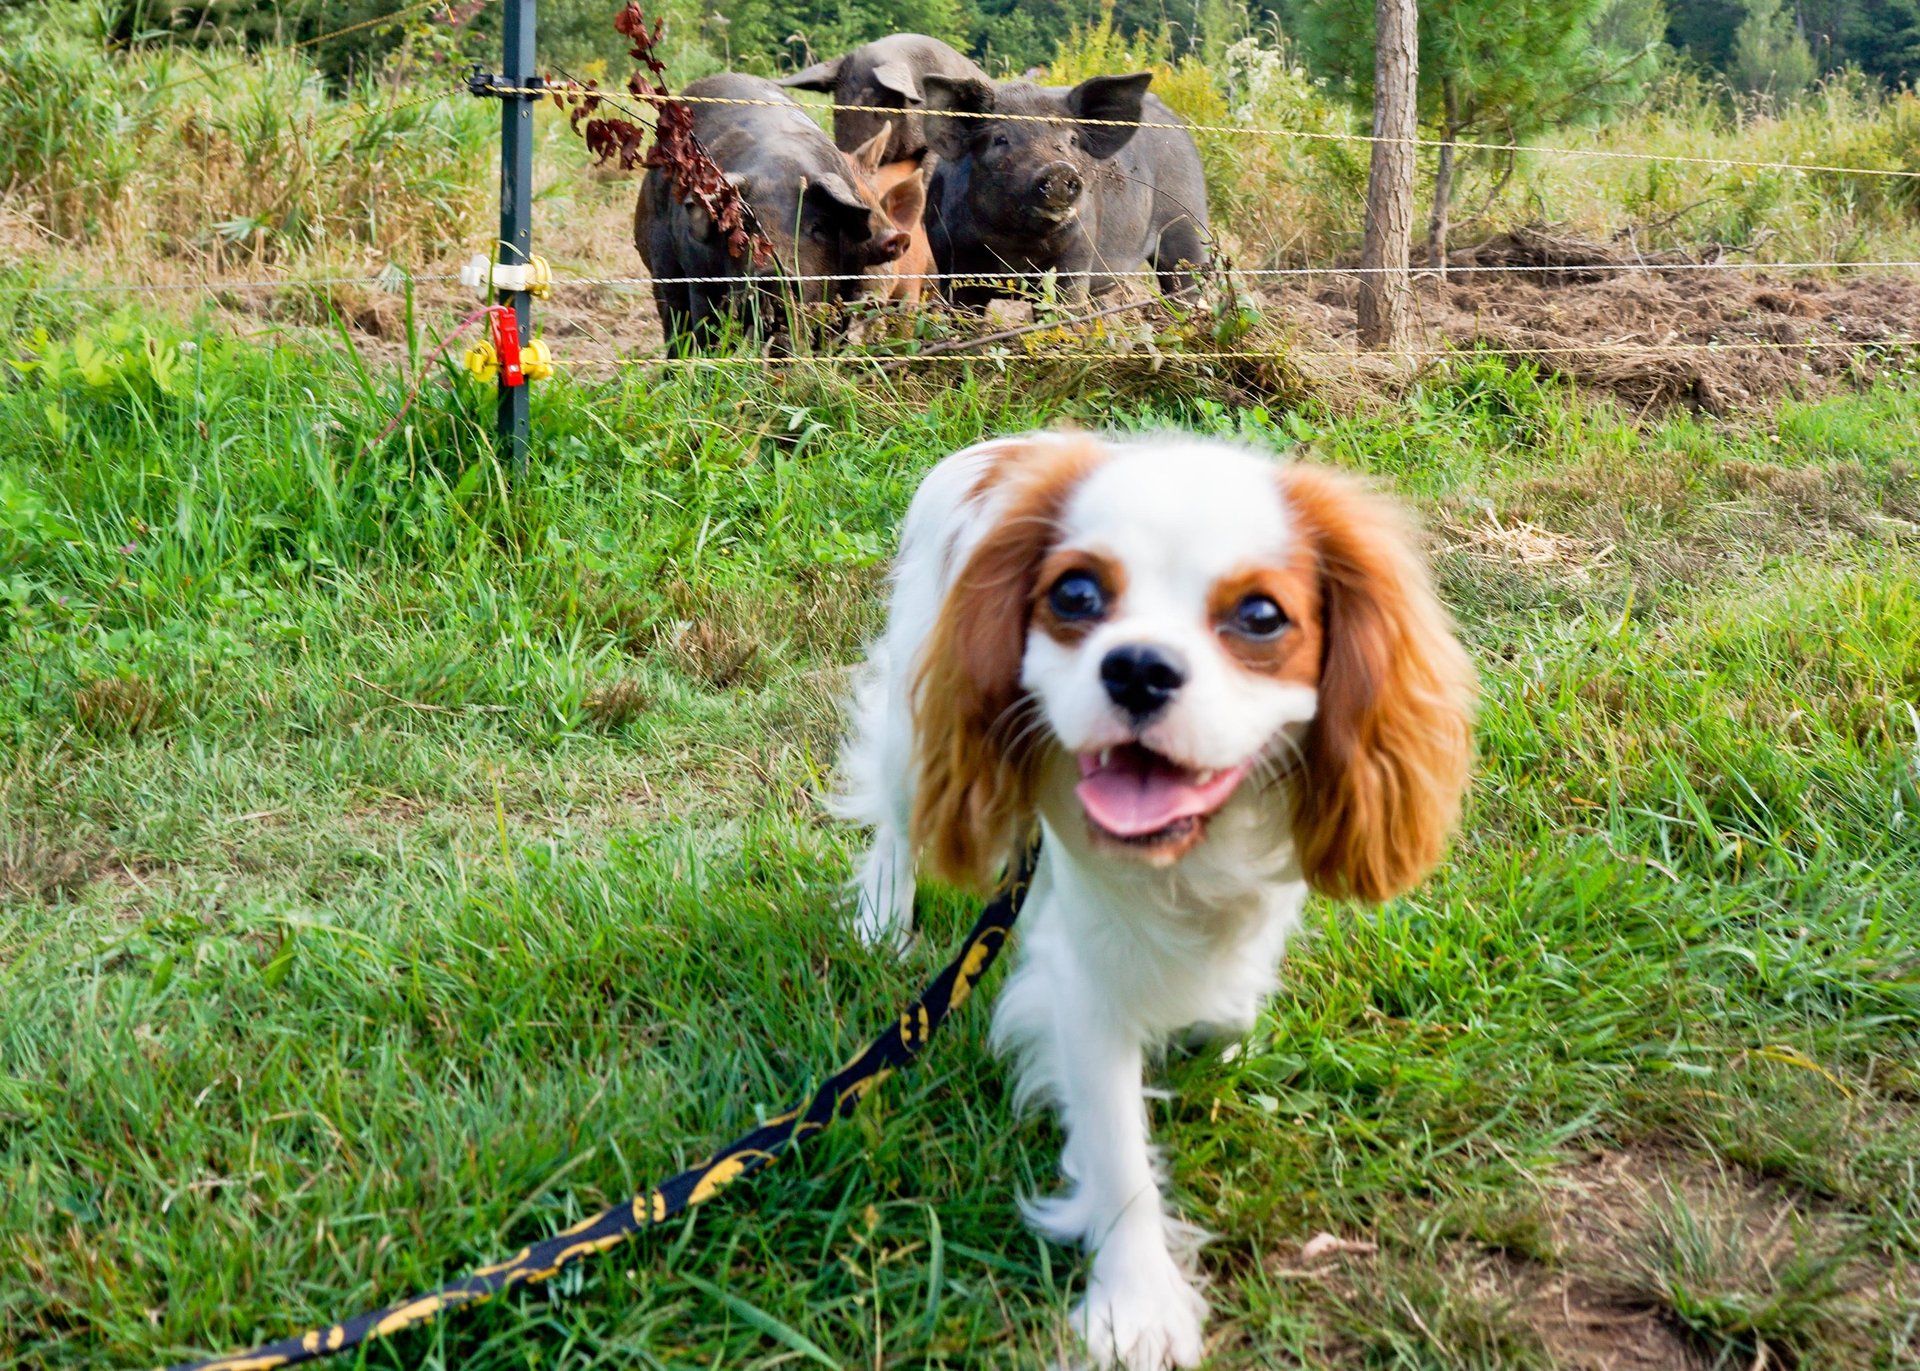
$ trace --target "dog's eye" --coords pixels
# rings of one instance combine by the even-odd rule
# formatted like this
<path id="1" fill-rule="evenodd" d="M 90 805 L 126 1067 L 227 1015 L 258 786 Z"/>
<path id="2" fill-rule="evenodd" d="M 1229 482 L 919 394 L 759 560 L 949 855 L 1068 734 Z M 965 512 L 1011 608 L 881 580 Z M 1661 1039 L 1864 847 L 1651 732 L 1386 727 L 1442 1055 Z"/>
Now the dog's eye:
<path id="1" fill-rule="evenodd" d="M 1056 582 L 1049 593 L 1049 605 L 1056 616 L 1063 620 L 1071 621 L 1097 618 L 1104 612 L 1106 603 L 1105 593 L 1100 584 L 1091 574 L 1084 572 L 1069 572 Z"/>
<path id="2" fill-rule="evenodd" d="M 1253 593 L 1243 598 L 1235 608 L 1230 619 L 1230 626 L 1245 636 L 1255 639 L 1270 639 L 1278 635 L 1289 624 L 1285 613 L 1272 598 L 1263 594 Z"/>

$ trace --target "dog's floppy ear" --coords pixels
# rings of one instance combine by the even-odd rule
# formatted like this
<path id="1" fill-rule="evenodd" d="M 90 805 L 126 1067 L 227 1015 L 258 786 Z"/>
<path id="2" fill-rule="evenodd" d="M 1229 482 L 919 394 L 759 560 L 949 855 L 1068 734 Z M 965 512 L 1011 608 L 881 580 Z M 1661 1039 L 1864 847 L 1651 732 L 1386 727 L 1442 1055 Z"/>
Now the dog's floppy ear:
<path id="1" fill-rule="evenodd" d="M 1052 438 L 1007 441 L 988 448 L 978 490 L 997 507 L 998 518 L 973 549 L 949 590 L 916 669 L 913 698 L 917 758 L 911 838 L 929 872 L 966 889 L 989 886 L 1031 812 L 1033 754 L 1020 679 L 1038 574 L 1056 536 L 1058 519 L 1075 486 L 1105 455 L 1093 440 Z"/>
<path id="2" fill-rule="evenodd" d="M 1470 766 L 1474 672 L 1435 594 L 1410 530 L 1395 508 L 1357 481 L 1322 468 L 1298 466 L 1281 473 L 1283 494 L 1316 554 L 1320 584 L 1323 648 L 1318 707 L 1303 744 L 1304 772 L 1292 821 L 1302 868 L 1315 889 L 1334 896 L 1382 901 L 1418 882 L 1437 861 L 1460 810 Z"/>

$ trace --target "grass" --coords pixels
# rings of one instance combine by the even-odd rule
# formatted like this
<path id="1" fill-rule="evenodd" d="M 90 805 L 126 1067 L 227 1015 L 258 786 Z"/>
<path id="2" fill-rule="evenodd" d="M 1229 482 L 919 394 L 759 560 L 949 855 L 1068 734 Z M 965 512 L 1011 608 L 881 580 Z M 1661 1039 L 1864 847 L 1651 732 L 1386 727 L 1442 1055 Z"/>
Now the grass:
<path id="1" fill-rule="evenodd" d="M 493 466 L 484 397 L 433 381 L 391 436 L 379 436 L 409 387 L 391 370 L 128 314 L 9 352 L 37 364 L 0 396 L 0 1166 L 0 1362 L 28 1367 L 140 1366 L 280 1335 L 442 1279 L 620 1200 L 786 1102 L 891 1015 L 961 929 L 969 910 L 935 892 L 926 947 L 902 967 L 853 943 L 839 893 L 858 845 L 817 803 L 834 745 L 839 674 L 878 623 L 877 593 L 898 515 L 927 464 L 980 434 L 1051 421 L 1189 426 L 1370 471 L 1413 500 L 1437 535 L 1440 578 L 1486 676 L 1480 775 L 1461 841 L 1429 884 L 1380 911 L 1321 905 L 1245 1055 L 1171 1062 L 1154 1113 L 1182 1208 L 1213 1230 L 1214 1366 L 1429 1367 L 1595 1365 L 1631 1327 L 1705 1366 L 1911 1367 L 1920 1325 L 1920 826 L 1920 482 L 1910 461 L 1920 393 L 1891 386 L 1738 424 L 1628 419 L 1527 373 L 1465 359 L 1378 414 L 1262 410 L 1179 387 L 1042 386 L 983 367 L 936 384 L 674 373 L 536 391 L 540 458 L 520 475 Z M 976 1011 L 841 1130 L 667 1234 L 368 1355 L 371 1367 L 1040 1364 L 1059 1354 L 1082 1263 L 1019 1226 L 1012 1195 L 1047 1185 L 1058 1145 L 1049 1124 L 1013 1120 Z M 1380 1248 L 1309 1264 L 1299 1245 L 1324 1229 Z M 1606 1314 L 1572 1343 L 1562 1301 Z"/>
<path id="2" fill-rule="evenodd" d="M 414 35 L 386 72 L 343 91 L 328 85 L 307 53 L 104 49 L 83 8 L 28 6 L 0 24 L 0 180 L 11 192 L 0 212 L 0 249 L 25 264 L 0 275 L 6 289 L 117 280 L 176 282 L 215 277 L 446 274 L 487 242 L 497 137 L 492 108 L 461 91 L 445 35 Z M 1497 157 L 1465 158 L 1455 219 L 1457 247 L 1517 223 L 1549 221 L 1595 237 L 1624 236 L 1643 248 L 1718 244 L 1759 262 L 1911 260 L 1920 254 L 1920 207 L 1911 180 L 1538 153 L 1522 155 L 1511 175 Z M 1315 137 L 1213 133 L 1200 137 L 1214 224 L 1229 260 L 1245 268 L 1350 262 L 1364 215 L 1366 148 L 1340 138 L 1365 131 L 1365 120 L 1304 71 L 1283 39 L 1249 37 L 1231 47 L 1218 70 L 1168 58 L 1163 41 L 1121 39 L 1108 23 L 1080 32 L 1052 64 L 1051 79 L 1068 82 L 1095 71 L 1154 67 L 1158 89 L 1179 112 L 1204 125 L 1301 132 Z M 1920 97 L 1838 77 L 1788 109 L 1738 107 L 1721 92 L 1676 75 L 1624 119 L 1539 140 L 1565 149 L 1911 170 L 1920 142 Z M 565 111 L 540 106 L 536 188 L 543 203 L 541 248 L 563 272 L 598 277 L 633 274 L 631 181 L 593 171 Z M 253 307 L 275 321 L 324 322 L 329 302 L 372 335 L 393 331 L 378 291 L 312 287 Z M 618 84 L 624 71 L 600 62 L 577 73 Z"/>

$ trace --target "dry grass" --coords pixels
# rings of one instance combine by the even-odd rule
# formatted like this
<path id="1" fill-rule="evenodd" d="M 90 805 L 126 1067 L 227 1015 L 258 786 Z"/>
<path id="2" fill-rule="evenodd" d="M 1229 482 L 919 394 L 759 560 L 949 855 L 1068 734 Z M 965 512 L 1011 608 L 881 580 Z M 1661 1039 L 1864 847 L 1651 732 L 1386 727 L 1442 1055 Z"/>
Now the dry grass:
<path id="1" fill-rule="evenodd" d="M 121 675 L 90 682 L 77 690 L 72 700 L 72 715 L 79 727 L 98 740 L 135 737 L 171 721 L 174 713 L 171 701 L 157 686 L 139 676 Z"/>

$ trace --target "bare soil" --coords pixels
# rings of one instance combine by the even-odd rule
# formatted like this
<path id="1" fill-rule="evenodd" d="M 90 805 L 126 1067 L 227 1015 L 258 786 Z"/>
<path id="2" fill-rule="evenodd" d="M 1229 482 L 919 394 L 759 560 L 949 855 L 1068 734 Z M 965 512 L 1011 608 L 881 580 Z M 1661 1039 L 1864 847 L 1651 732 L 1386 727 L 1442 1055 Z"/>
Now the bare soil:
<path id="1" fill-rule="evenodd" d="M 1429 1328 L 1403 1292 L 1410 1275 L 1441 1281 L 1448 1307 L 1479 1310 L 1486 1325 L 1519 1347 L 1532 1347 L 1557 1371 L 1707 1371 L 1729 1365 L 1727 1343 L 1690 1331 L 1663 1282 L 1676 1223 L 1704 1233 L 1714 1269 L 1689 1277 L 1760 1299 L 1775 1286 L 1776 1272 L 1797 1255 L 1843 1250 L 1845 1229 L 1816 1202 L 1788 1187 L 1656 1143 L 1590 1153 L 1543 1177 L 1531 1205 L 1533 1237 L 1517 1246 L 1452 1238 L 1419 1255 L 1386 1251 L 1369 1242 L 1320 1235 L 1298 1248 L 1272 1254 L 1268 1265 L 1278 1277 L 1313 1280 L 1341 1305 L 1400 1309 L 1430 1341 L 1445 1341 L 1444 1332 Z M 1873 1322 L 1873 1312 L 1901 1306 L 1889 1272 L 1870 1260 L 1852 1260 L 1826 1299 L 1824 1314 L 1834 1327 L 1857 1334 Z M 1793 1350 L 1761 1340 L 1740 1352 L 1739 1365 L 1784 1368 L 1798 1364 Z"/>
<path id="2" fill-rule="evenodd" d="M 1605 245 L 1530 234 L 1523 229 L 1455 258 L 1456 266 L 1522 266 L 1535 269 L 1512 273 L 1461 271 L 1416 276 L 1417 311 L 1425 346 L 1487 347 L 1523 357 L 1588 389 L 1609 393 L 1638 412 L 1686 407 L 1718 415 L 1769 407 L 1783 396 L 1817 397 L 1869 383 L 1883 372 L 1911 371 L 1920 360 L 1920 350 L 1900 341 L 1920 337 L 1920 272 L 1810 274 L 1725 269 L 1647 270 L 1666 263 L 1640 263 Z M 1309 288 L 1271 292 L 1269 307 L 1294 322 L 1315 345 L 1357 350 L 1354 315 L 1357 286 L 1336 276 Z"/>

